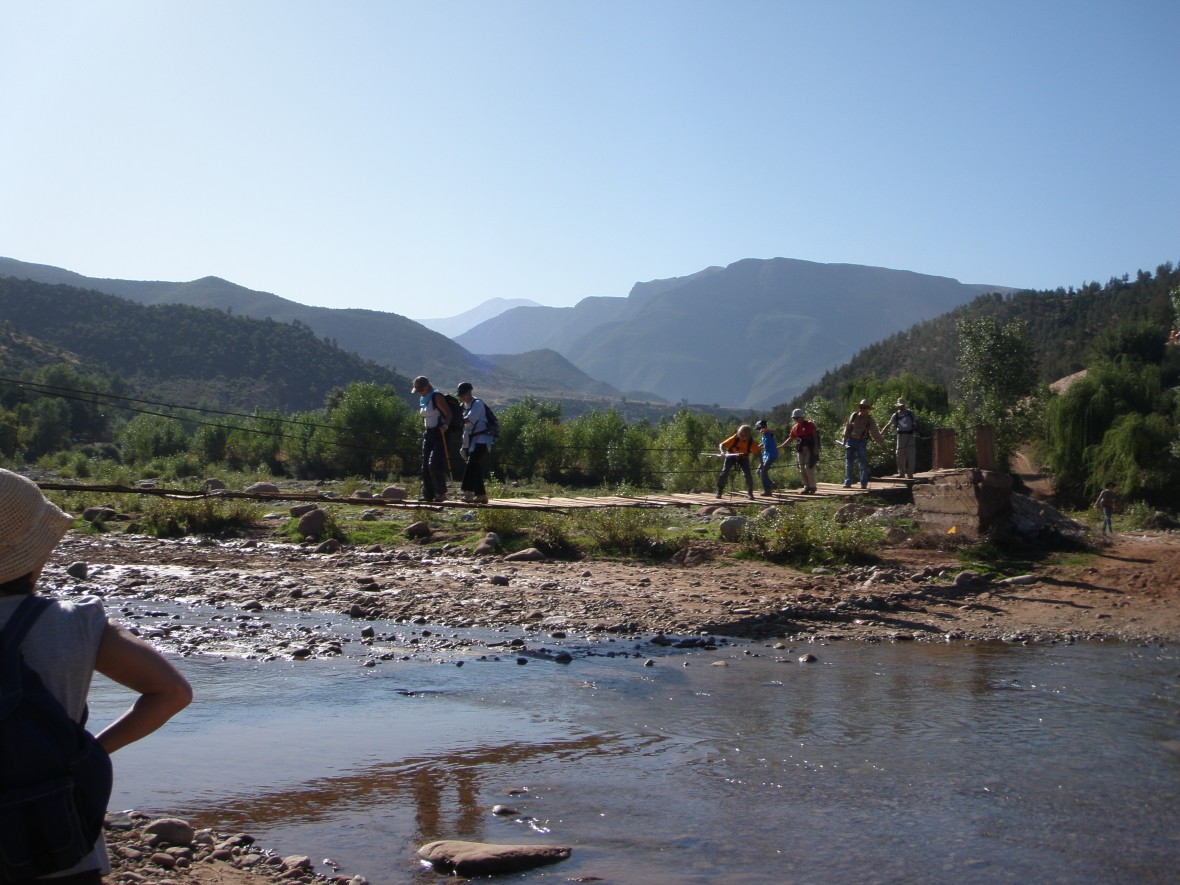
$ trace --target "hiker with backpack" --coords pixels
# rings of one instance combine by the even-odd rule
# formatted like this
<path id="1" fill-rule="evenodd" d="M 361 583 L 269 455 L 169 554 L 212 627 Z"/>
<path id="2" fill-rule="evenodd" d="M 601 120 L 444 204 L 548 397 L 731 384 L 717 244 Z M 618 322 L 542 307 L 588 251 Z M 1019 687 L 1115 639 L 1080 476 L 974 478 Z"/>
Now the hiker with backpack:
<path id="1" fill-rule="evenodd" d="M 472 383 L 464 381 L 457 386 L 457 394 L 462 403 L 463 431 L 461 455 L 466 464 L 461 483 L 463 499 L 466 503 L 488 504 L 488 500 L 483 473 L 483 461 L 491 450 L 494 438 L 498 430 L 498 421 L 494 413 L 481 399 L 474 397 Z"/>
<path id="2" fill-rule="evenodd" d="M 806 418 L 802 409 L 797 408 L 792 411 L 792 418 L 795 422 L 787 438 L 787 443 L 794 442 L 796 447 L 797 463 L 802 482 L 801 494 L 814 494 L 817 490 L 817 466 L 819 459 L 819 435 L 816 425 Z"/>
<path id="3" fill-rule="evenodd" d="M 896 461 L 899 477 L 913 479 L 916 457 L 916 417 L 900 397 L 895 404 L 897 411 L 890 417 L 885 429 L 886 434 L 892 427 L 896 433 Z"/>
<path id="4" fill-rule="evenodd" d="M 98 885 L 111 870 L 101 832 L 112 783 L 110 754 L 158 729 L 192 700 L 189 682 L 155 649 L 119 624 L 108 621 L 101 599 L 90 594 L 65 600 L 38 595 L 37 582 L 52 552 L 74 520 L 46 499 L 32 480 L 0 468 L 0 883 L 26 882 L 51 875 L 55 885 Z M 129 709 L 93 736 L 85 730 L 87 694 L 95 671 L 139 695 Z"/>
<path id="5" fill-rule="evenodd" d="M 421 465 L 422 487 L 420 500 L 439 502 L 445 501 L 447 492 L 447 474 L 450 462 L 450 454 L 447 448 L 447 430 L 453 419 L 452 408 L 443 394 L 434 388 L 426 376 L 417 376 L 412 383 L 412 392 L 419 395 L 419 411 L 423 421 L 423 433 L 421 447 Z"/>
<path id="6" fill-rule="evenodd" d="M 761 446 L 753 437 L 750 425 L 742 424 L 736 433 L 719 444 L 719 451 L 724 459 L 723 468 L 717 479 L 717 499 L 722 497 L 731 471 L 735 466 L 741 470 L 744 475 L 748 498 L 754 499 L 753 482 L 750 464 L 751 456 L 761 458 Z"/>
<path id="7" fill-rule="evenodd" d="M 871 413 L 871 403 L 863 398 L 846 423 L 843 434 L 843 443 L 845 450 L 845 476 L 843 487 L 848 489 L 853 485 L 855 468 L 859 465 L 860 488 L 864 489 L 868 487 L 869 471 L 867 453 L 867 445 L 870 437 L 884 447 L 885 443 Z"/>

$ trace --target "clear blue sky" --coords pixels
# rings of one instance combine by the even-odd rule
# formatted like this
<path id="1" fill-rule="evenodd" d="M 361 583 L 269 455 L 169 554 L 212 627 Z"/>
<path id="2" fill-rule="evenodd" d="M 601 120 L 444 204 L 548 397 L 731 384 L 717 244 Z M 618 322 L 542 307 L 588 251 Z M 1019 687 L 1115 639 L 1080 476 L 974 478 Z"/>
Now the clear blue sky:
<path id="1" fill-rule="evenodd" d="M 452 316 L 494 296 L 523 297 L 559 307 L 591 295 L 625 295 L 635 281 L 682 275 L 745 258 L 782 257 L 883 266 L 1016 287 L 1078 286 L 1180 260 L 1179 2 L 1175 0 L 932 0 L 925 2 L 614 0 L 322 0 L 0 0 L 0 255 L 67 268 L 89 276 L 184 281 L 212 274 L 306 304 L 386 310 L 417 318 Z"/>

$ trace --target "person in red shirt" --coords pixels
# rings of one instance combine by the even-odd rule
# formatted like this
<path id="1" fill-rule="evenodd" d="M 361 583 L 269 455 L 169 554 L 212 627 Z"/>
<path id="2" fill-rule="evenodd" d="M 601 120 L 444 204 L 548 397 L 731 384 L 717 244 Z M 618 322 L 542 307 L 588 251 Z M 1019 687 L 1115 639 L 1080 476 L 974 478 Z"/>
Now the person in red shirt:
<path id="1" fill-rule="evenodd" d="M 720 452 L 724 457 L 724 466 L 718 478 L 717 498 L 722 497 L 730 471 L 735 465 L 742 470 L 745 478 L 748 497 L 754 499 L 753 482 L 750 464 L 751 455 L 761 458 L 761 448 L 758 442 L 754 440 L 750 425 L 742 424 L 736 433 L 718 445 Z"/>
<path id="2" fill-rule="evenodd" d="M 794 424 L 787 438 L 787 443 L 794 441 L 796 445 L 797 461 L 803 485 L 802 494 L 814 494 L 817 490 L 817 466 L 819 458 L 819 440 L 816 425 L 805 417 L 804 411 L 797 408 L 792 413 Z"/>

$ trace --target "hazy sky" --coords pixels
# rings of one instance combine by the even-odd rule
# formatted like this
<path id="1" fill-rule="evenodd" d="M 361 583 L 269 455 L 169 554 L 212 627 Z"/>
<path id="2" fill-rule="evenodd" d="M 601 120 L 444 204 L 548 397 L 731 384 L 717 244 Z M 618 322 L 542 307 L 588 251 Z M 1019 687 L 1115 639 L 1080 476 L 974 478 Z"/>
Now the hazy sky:
<path id="1" fill-rule="evenodd" d="M 1078 286 L 1180 260 L 1179 2 L 1175 0 L 694 1 L 690 0 L 418 0 L 175 0 L 0 0 L 0 255 L 102 277 L 185 281 L 211 275 L 307 304 L 373 308 L 417 318 L 453 315 L 498 295 L 563 307 L 591 295 L 625 295 L 635 281 L 682 275 L 745 258 L 782 257 L 883 266 L 1016 287 Z"/>

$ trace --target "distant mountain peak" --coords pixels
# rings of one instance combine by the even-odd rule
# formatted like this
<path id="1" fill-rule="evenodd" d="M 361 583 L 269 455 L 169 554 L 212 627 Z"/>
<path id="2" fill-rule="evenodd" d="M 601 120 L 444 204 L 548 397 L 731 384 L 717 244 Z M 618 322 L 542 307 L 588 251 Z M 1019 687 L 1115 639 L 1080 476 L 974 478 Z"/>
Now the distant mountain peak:
<path id="1" fill-rule="evenodd" d="M 451 317 L 420 319 L 415 321 L 450 338 L 454 338 L 482 323 L 517 307 L 541 307 L 537 302 L 523 298 L 510 299 L 501 297 L 494 297 L 467 311 Z"/>

